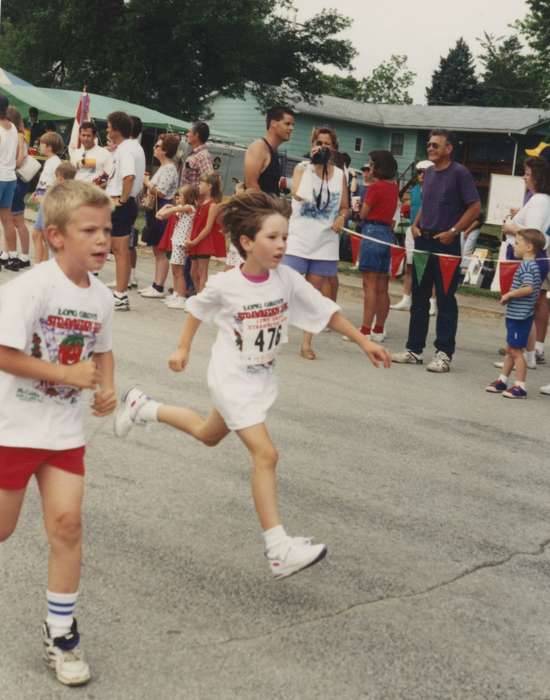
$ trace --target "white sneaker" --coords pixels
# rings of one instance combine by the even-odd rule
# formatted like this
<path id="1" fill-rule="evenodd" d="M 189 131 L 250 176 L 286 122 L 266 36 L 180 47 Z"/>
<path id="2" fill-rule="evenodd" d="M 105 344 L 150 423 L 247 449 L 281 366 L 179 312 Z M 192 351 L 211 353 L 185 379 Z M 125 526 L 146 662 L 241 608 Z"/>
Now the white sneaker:
<path id="1" fill-rule="evenodd" d="M 170 293 L 164 298 L 162 303 L 166 304 L 178 296 L 175 292 L 171 292 L 173 293 Z"/>
<path id="2" fill-rule="evenodd" d="M 111 289 L 115 289 L 117 284 L 115 279 L 110 282 L 106 283 L 106 286 Z"/>
<path id="3" fill-rule="evenodd" d="M 550 384 L 542 386 L 542 387 L 539 388 L 540 393 L 546 395 L 550 395 Z"/>
<path id="4" fill-rule="evenodd" d="M 400 364 L 409 364 L 418 365 L 423 364 L 423 358 L 422 354 L 416 354 L 409 350 L 404 350 L 406 351 L 391 354 L 392 363 L 393 362 Z"/>
<path id="5" fill-rule="evenodd" d="M 52 638 L 46 621 L 42 626 L 42 632 L 44 648 L 44 659 L 47 665 L 54 670 L 58 681 L 64 685 L 73 686 L 85 685 L 91 678 L 89 666 L 85 660 L 82 651 L 79 647 L 80 636 L 77 629 L 76 618 L 70 632 L 62 637 Z"/>
<path id="6" fill-rule="evenodd" d="M 120 296 L 116 294 L 113 294 L 114 304 L 114 311 L 130 311 L 129 299 L 127 294 L 121 295 Z"/>
<path id="7" fill-rule="evenodd" d="M 175 295 L 174 297 L 165 302 L 166 308 L 185 310 L 186 306 L 186 299 L 183 297 Z"/>
<path id="8" fill-rule="evenodd" d="M 390 306 L 390 309 L 397 310 L 402 310 L 406 311 L 410 310 L 412 302 L 410 296 L 406 296 L 404 295 L 400 301 L 396 304 Z"/>
<path id="9" fill-rule="evenodd" d="M 142 298 L 153 298 L 160 299 L 166 297 L 166 292 L 160 292 L 151 285 L 149 288 L 141 292 Z"/>
<path id="10" fill-rule="evenodd" d="M 135 425 L 144 425 L 147 423 L 138 418 L 138 411 L 151 399 L 142 390 L 136 387 L 131 387 L 123 396 L 114 417 L 113 429 L 116 437 L 125 437 Z"/>
<path id="11" fill-rule="evenodd" d="M 288 537 L 284 542 L 277 546 L 276 551 L 272 554 L 265 553 L 272 573 L 275 578 L 282 578 L 287 577 L 320 561 L 325 557 L 328 551 L 326 545 L 322 544 L 312 544 L 309 538 L 294 538 Z"/>
<path id="12" fill-rule="evenodd" d="M 526 362 L 527 367 L 529 370 L 533 370 L 537 369 L 536 355 L 534 360 L 530 362 L 529 361 L 526 353 L 523 353 L 524 358 Z"/>
<path id="13" fill-rule="evenodd" d="M 435 299 L 431 298 L 430 299 L 429 317 L 430 316 L 435 316 L 437 313 L 437 304 Z"/>
<path id="14" fill-rule="evenodd" d="M 147 286 L 137 290 L 140 295 L 149 290 L 152 289 L 152 285 L 149 285 Z"/>
<path id="15" fill-rule="evenodd" d="M 437 351 L 434 356 L 431 362 L 426 367 L 427 371 L 438 373 L 446 373 L 450 371 L 450 367 L 451 359 L 447 354 L 441 351 Z"/>
<path id="16" fill-rule="evenodd" d="M 381 332 L 383 333 L 379 333 L 371 332 L 370 336 L 370 340 L 375 341 L 373 342 L 383 343 L 387 336 L 385 331 Z"/>

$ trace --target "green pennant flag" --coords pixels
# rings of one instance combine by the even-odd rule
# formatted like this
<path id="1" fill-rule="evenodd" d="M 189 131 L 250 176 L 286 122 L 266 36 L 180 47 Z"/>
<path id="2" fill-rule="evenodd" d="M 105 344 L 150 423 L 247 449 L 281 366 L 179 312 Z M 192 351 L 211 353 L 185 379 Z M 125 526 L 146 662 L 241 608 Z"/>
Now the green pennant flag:
<path id="1" fill-rule="evenodd" d="M 416 275 L 417 282 L 420 286 L 429 258 L 429 253 L 422 251 L 414 251 L 413 256 L 413 260 L 414 268 Z"/>

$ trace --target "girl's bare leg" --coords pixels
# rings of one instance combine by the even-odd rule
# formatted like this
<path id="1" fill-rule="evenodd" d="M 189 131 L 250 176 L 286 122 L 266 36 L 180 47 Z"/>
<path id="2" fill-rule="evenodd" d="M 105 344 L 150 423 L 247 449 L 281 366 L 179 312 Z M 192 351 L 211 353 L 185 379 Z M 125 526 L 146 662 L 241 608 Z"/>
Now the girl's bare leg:
<path id="1" fill-rule="evenodd" d="M 208 446 L 213 446 L 219 443 L 230 432 L 222 417 L 216 409 L 213 409 L 206 419 L 198 413 L 190 409 L 181 407 L 165 405 L 160 405 L 157 414 L 157 420 L 180 430 L 190 435 Z"/>

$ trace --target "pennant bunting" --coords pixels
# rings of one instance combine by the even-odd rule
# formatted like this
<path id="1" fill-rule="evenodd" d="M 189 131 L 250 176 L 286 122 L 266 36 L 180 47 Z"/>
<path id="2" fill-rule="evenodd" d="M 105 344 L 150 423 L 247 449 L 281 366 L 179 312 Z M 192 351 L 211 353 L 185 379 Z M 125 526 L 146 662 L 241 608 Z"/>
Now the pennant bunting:
<path id="1" fill-rule="evenodd" d="M 501 294 L 505 294 L 510 291 L 514 275 L 521 262 L 519 261 L 505 261 L 501 260 L 499 263 L 499 278 Z"/>
<path id="2" fill-rule="evenodd" d="M 394 278 L 398 275 L 400 268 L 405 256 L 406 251 L 403 247 L 391 246 L 391 277 Z"/>
<path id="3" fill-rule="evenodd" d="M 359 255 L 361 242 L 361 238 L 357 236 L 353 235 L 351 238 L 352 260 L 352 265 L 356 265 Z"/>
<path id="4" fill-rule="evenodd" d="M 415 250 L 413 254 L 413 262 L 414 268 L 416 275 L 417 282 L 420 286 L 430 256 L 428 253 L 421 251 L 417 251 Z"/>
<path id="5" fill-rule="evenodd" d="M 456 270 L 461 260 L 457 258 L 445 257 L 439 257 L 439 262 L 443 285 L 444 293 L 447 294 L 452 280 Z"/>

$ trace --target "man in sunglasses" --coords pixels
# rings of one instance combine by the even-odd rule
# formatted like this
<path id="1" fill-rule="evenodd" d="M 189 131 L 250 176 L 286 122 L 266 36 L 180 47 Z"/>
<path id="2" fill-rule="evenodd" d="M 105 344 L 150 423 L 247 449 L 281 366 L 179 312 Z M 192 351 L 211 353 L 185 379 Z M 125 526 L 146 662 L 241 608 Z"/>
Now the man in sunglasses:
<path id="1" fill-rule="evenodd" d="M 415 241 L 415 250 L 428 253 L 461 256 L 460 234 L 481 214 L 480 198 L 471 173 L 462 165 L 453 160 L 454 135 L 446 130 L 439 129 L 431 131 L 427 146 L 428 159 L 434 164 L 424 174 L 422 205 L 413 222 L 412 231 Z M 422 364 L 429 323 L 430 299 L 432 288 L 435 284 L 438 311 L 436 325 L 435 356 L 427 366 L 428 371 L 440 373 L 448 372 L 454 351 L 458 317 L 458 308 L 455 295 L 461 266 L 457 266 L 447 292 L 445 293 L 438 255 L 429 255 L 425 269 L 420 279 L 414 269 L 413 276 L 412 300 L 408 339 L 405 351 L 391 355 L 394 362 L 409 364 Z"/>

